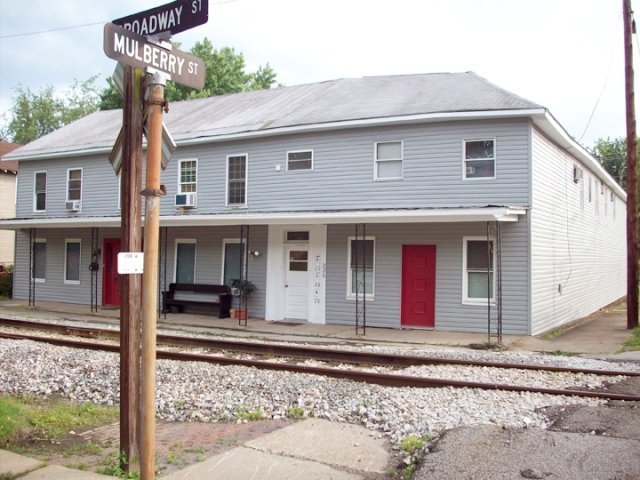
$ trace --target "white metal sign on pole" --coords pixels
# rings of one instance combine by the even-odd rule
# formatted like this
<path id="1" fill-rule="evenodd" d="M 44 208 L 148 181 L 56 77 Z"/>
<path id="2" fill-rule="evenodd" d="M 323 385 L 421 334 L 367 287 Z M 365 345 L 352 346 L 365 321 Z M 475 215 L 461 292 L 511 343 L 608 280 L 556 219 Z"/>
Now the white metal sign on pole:
<path id="1" fill-rule="evenodd" d="M 118 252 L 118 264 L 117 266 L 118 274 L 143 274 L 144 257 L 144 253 L 140 252 Z"/>

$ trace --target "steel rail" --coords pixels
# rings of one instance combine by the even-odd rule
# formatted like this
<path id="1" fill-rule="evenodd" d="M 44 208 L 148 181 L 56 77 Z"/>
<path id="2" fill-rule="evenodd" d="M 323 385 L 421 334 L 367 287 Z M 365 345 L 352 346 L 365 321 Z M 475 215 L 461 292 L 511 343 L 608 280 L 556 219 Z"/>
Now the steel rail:
<path id="1" fill-rule="evenodd" d="M 640 401 L 640 396 L 611 393 L 575 390 L 566 390 L 498 384 L 427 378 L 410 376 L 387 374 L 301 365 L 288 363 L 277 363 L 265 361 L 243 359 L 157 350 L 156 354 L 158 359 L 162 359 L 203 362 L 229 366 L 236 365 L 269 370 L 286 371 L 294 373 L 304 373 L 393 387 L 438 388 L 450 387 L 537 393 L 628 401 Z M 99 343 L 92 343 L 56 338 L 14 334 L 0 333 L 0 338 L 21 340 L 26 339 L 67 347 L 107 351 L 116 353 L 120 351 L 119 345 L 111 345 Z"/>
<path id="2" fill-rule="evenodd" d="M 282 356 L 357 364 L 363 364 L 392 367 L 402 367 L 426 365 L 454 365 L 542 371 L 606 375 L 640 376 L 640 372 L 589 369 L 569 367 L 561 367 L 525 364 L 519 364 L 473 360 L 451 359 L 410 355 L 362 352 L 303 346 L 284 345 L 278 344 L 189 337 L 170 335 L 157 335 L 158 344 L 182 346 L 196 348 L 206 348 L 264 355 Z M 0 325 L 39 330 L 96 338 L 101 336 L 119 339 L 119 330 L 89 328 L 21 320 L 0 318 Z"/>

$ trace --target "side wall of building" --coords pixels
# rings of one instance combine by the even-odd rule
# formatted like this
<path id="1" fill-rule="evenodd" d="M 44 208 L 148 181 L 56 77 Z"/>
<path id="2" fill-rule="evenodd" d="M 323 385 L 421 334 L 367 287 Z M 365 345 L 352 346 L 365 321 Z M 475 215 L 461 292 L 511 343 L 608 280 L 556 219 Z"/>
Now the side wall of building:
<path id="1" fill-rule="evenodd" d="M 626 240 L 625 201 L 616 195 L 591 172 L 567 152 L 561 149 L 534 127 L 532 133 L 532 205 L 531 216 L 532 326 L 530 334 L 543 332 L 588 315 L 625 295 L 626 291 Z M 582 178 L 574 182 L 574 165 L 583 170 Z"/>

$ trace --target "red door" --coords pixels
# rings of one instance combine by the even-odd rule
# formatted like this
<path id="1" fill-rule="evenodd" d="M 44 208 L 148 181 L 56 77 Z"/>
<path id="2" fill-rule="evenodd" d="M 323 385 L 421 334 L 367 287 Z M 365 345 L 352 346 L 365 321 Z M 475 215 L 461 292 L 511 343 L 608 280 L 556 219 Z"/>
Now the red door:
<path id="1" fill-rule="evenodd" d="M 436 247 L 436 245 L 403 245 L 402 266 L 402 279 L 401 324 L 408 326 L 435 327 L 435 322 Z"/>
<path id="2" fill-rule="evenodd" d="M 102 300 L 103 306 L 120 306 L 119 275 L 117 272 L 117 257 L 121 247 L 121 239 L 104 239 L 103 266 L 103 279 Z"/>

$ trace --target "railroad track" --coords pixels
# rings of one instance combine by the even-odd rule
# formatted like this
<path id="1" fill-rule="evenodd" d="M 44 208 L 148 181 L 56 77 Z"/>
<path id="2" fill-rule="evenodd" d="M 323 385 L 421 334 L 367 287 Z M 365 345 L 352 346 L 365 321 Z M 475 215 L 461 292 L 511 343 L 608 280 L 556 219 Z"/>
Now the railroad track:
<path id="1" fill-rule="evenodd" d="M 426 365 L 454 365 L 571 373 L 578 374 L 640 376 L 639 372 L 600 370 L 450 359 L 405 355 L 363 352 L 299 346 L 167 335 L 157 335 L 159 345 L 259 355 L 266 357 L 280 357 L 327 362 L 336 362 L 370 366 L 393 367 L 403 367 Z M 319 375 L 395 387 L 439 388 L 447 387 L 528 392 L 598 398 L 613 400 L 640 401 L 640 396 L 591 391 L 558 389 L 441 379 L 306 365 L 291 361 L 279 362 L 225 356 L 190 353 L 158 349 L 156 358 L 183 361 L 193 361 L 229 365 L 240 365 L 257 368 Z M 67 347 L 119 352 L 119 345 L 100 343 L 100 339 L 119 340 L 119 331 L 115 330 L 82 327 L 4 318 L 0 318 L 0 326 L 10 327 L 90 338 L 97 341 L 91 342 L 48 337 L 0 332 L 0 338 L 17 339 L 28 339 Z"/>

